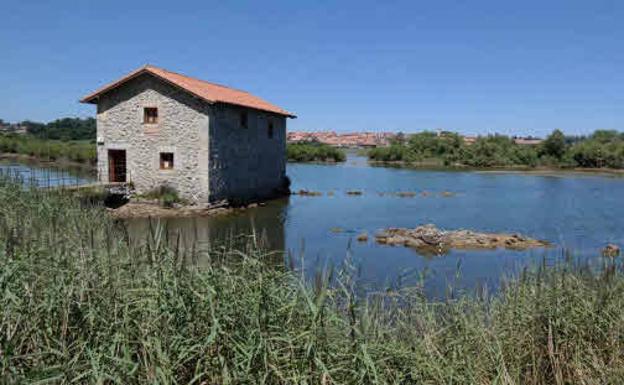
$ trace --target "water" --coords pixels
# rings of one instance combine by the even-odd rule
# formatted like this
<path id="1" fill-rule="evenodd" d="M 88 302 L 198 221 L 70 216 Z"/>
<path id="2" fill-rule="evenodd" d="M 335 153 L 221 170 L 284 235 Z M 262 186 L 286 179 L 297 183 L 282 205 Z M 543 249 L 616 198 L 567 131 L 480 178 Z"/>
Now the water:
<path id="1" fill-rule="evenodd" d="M 95 176 L 86 169 L 61 167 L 53 165 L 48 166 L 38 163 L 29 164 L 8 160 L 2 160 L 0 163 L 0 173 L 7 176 L 20 178 L 26 184 L 41 187 L 52 187 L 81 185 L 91 183 L 96 181 Z"/>
<path id="2" fill-rule="evenodd" d="M 369 285 L 384 286 L 399 282 L 416 282 L 423 274 L 427 276 L 427 289 L 434 293 L 442 293 L 448 284 L 457 287 L 487 286 L 495 288 L 501 275 L 510 274 L 527 265 L 559 259 L 567 253 L 581 259 L 599 261 L 600 248 L 609 243 L 624 244 L 624 207 L 620 203 L 624 193 L 624 178 L 595 175 L 563 173 L 554 175 L 511 173 L 436 171 L 370 167 L 364 158 L 351 154 L 347 162 L 340 165 L 288 164 L 293 192 L 302 189 L 323 192 L 321 197 L 295 195 L 240 214 L 216 218 L 186 218 L 169 220 L 170 228 L 180 230 L 185 240 L 199 239 L 206 244 L 233 234 L 255 232 L 259 234 L 266 233 L 272 248 L 287 250 L 298 264 L 302 264 L 309 271 L 321 265 L 341 265 L 347 256 L 359 270 L 360 281 Z M 555 243 L 556 247 L 549 250 L 512 251 L 508 250 L 468 251 L 455 251 L 443 256 L 423 256 L 408 248 L 377 245 L 372 235 L 386 227 L 412 227 L 430 222 L 444 229 L 466 228 L 480 231 L 503 232 L 516 232 Z M 146 223 L 143 219 L 130 222 L 131 234 L 145 233 Z M 386 194 L 399 191 L 417 191 L 418 195 L 410 199 Z M 356 242 L 355 238 L 364 231 L 371 235 L 367 243 Z M 346 195 L 348 190 L 362 190 L 362 196 Z M 452 192 L 453 196 L 442 196 L 442 192 Z"/>
<path id="3" fill-rule="evenodd" d="M 287 251 L 296 263 L 309 271 L 328 264 L 339 266 L 348 258 L 358 269 L 360 282 L 378 287 L 396 283 L 415 283 L 422 274 L 427 276 L 427 290 L 433 294 L 443 293 L 448 284 L 458 287 L 486 286 L 495 288 L 502 275 L 511 274 L 526 265 L 542 261 L 551 262 L 562 257 L 567 252 L 581 259 L 599 262 L 600 248 L 609 243 L 624 245 L 624 207 L 621 203 L 624 192 L 624 178 L 595 175 L 562 173 L 553 175 L 416 170 L 376 167 L 370 167 L 364 158 L 351 154 L 347 162 L 341 165 L 289 164 L 287 172 L 292 181 L 293 192 L 302 189 L 323 192 L 319 197 L 294 195 L 241 213 L 211 218 L 180 218 L 168 220 L 166 224 L 173 239 L 179 235 L 182 244 L 204 247 L 236 235 L 254 232 L 267 240 L 270 247 Z M 407 248 L 378 245 L 374 241 L 374 233 L 388 227 L 412 227 L 430 222 L 444 229 L 466 228 L 479 231 L 516 232 L 555 243 L 556 247 L 549 250 L 512 251 L 508 250 L 468 251 L 454 251 L 442 256 L 425 256 Z M 146 219 L 128 221 L 129 232 L 138 240 L 144 239 L 149 226 Z M 400 191 L 416 191 L 419 195 L 404 198 L 386 194 Z M 362 231 L 372 235 L 367 243 L 354 240 Z M 346 195 L 348 190 L 362 190 L 362 196 Z M 444 197 L 441 192 L 452 192 L 454 196 Z"/>

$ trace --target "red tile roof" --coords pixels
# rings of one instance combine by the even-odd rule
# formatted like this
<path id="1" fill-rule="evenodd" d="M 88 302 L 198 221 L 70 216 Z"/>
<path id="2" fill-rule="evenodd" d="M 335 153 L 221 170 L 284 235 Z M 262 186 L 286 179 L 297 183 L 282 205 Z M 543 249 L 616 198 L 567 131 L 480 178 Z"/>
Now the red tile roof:
<path id="1" fill-rule="evenodd" d="M 358 132 L 337 134 L 335 131 L 307 132 L 289 131 L 287 135 L 287 142 L 307 142 L 314 141 L 329 145 L 342 147 L 359 146 L 386 146 L 390 144 L 390 140 L 397 136 L 396 134 L 388 132 Z"/>
<path id="2" fill-rule="evenodd" d="M 194 78 L 189 77 L 150 65 L 147 65 L 132 72 L 118 80 L 107 85 L 88 95 L 81 99 L 81 103 L 97 103 L 97 98 L 102 94 L 119 86 L 129 80 L 145 73 L 149 73 L 202 99 L 210 103 L 224 103 L 247 107 L 259 110 L 271 112 L 293 118 L 297 116 L 258 97 L 246 92 Z"/>

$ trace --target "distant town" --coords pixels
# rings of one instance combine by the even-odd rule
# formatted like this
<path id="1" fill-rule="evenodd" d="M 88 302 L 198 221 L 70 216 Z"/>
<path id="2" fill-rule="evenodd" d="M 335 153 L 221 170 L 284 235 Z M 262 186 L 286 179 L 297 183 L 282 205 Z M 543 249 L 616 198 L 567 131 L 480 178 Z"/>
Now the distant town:
<path id="1" fill-rule="evenodd" d="M 368 132 L 364 131 L 358 132 L 338 133 L 334 131 L 291 131 L 287 133 L 287 141 L 290 143 L 306 143 L 313 142 L 325 144 L 336 147 L 384 147 L 390 145 L 392 141 L 401 138 L 408 139 L 411 133 L 389 132 Z M 10 123 L 0 119 L 0 134 L 38 134 L 41 129 L 46 124 L 35 122 L 27 121 L 15 123 Z M 65 118 L 47 124 L 52 132 L 58 126 L 73 128 L 80 126 L 79 131 L 85 131 L 83 126 L 87 126 L 86 131 L 95 133 L 95 121 L 91 119 Z M 541 143 L 544 139 L 533 137 L 512 136 L 512 138 L 516 144 L 525 145 L 536 145 Z M 462 136 L 464 143 L 468 145 L 472 144 L 477 140 L 478 136 Z M 448 131 L 437 130 L 438 137 L 448 134 Z M 54 136 L 49 138 L 57 139 Z"/>
<path id="2" fill-rule="evenodd" d="M 0 133 L 7 134 L 27 134 L 28 132 L 27 126 L 23 124 L 19 123 L 15 123 L 15 124 L 3 121 L 4 120 L 0 119 Z"/>
<path id="3" fill-rule="evenodd" d="M 287 133 L 287 141 L 290 143 L 296 143 L 315 142 L 329 145 L 337 147 L 382 147 L 390 145 L 392 141 L 402 137 L 406 139 L 409 138 L 410 134 L 397 133 L 393 132 L 361 132 L 339 133 L 332 131 L 306 132 L 300 131 L 292 131 Z M 544 139 L 533 137 L 526 137 L 514 136 L 512 138 L 515 143 L 521 145 L 539 145 Z M 478 136 L 462 136 L 464 143 L 468 145 L 472 144 L 477 140 Z M 437 132 L 438 136 L 444 136 L 448 132 L 439 130 Z"/>

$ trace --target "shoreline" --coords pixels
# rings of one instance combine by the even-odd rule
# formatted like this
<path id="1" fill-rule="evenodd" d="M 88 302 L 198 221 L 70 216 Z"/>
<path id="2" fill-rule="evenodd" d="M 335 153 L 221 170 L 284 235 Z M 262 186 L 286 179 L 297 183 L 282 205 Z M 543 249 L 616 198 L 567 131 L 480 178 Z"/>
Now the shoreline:
<path id="1" fill-rule="evenodd" d="M 367 164 L 372 167 L 402 168 L 406 169 L 444 171 L 462 171 L 486 173 L 512 173 L 541 175 L 556 174 L 568 174 L 573 173 L 597 175 L 602 174 L 613 176 L 624 176 L 624 169 L 600 168 L 564 168 L 541 166 L 532 168 L 524 166 L 501 166 L 480 168 L 456 164 L 451 166 L 446 166 L 442 164 L 434 162 L 378 161 L 367 159 Z M 25 154 L 13 153 L 0 153 L 0 161 L 8 160 L 13 161 L 18 161 L 43 166 L 51 166 L 68 167 L 96 173 L 96 165 L 88 163 L 71 161 L 66 159 L 44 160 L 35 156 Z M 335 161 L 331 160 L 323 161 L 295 161 L 287 160 L 287 163 L 298 164 L 333 165 L 347 164 L 348 160 L 342 161 Z"/>
<path id="2" fill-rule="evenodd" d="M 90 172 L 95 174 L 96 170 L 96 166 L 92 164 L 83 162 L 77 162 L 66 159 L 65 158 L 52 160 L 46 160 L 32 155 L 17 153 L 8 153 L 2 152 L 0 155 L 0 161 L 17 161 L 44 167 L 55 166 L 72 168 Z"/>
<path id="3" fill-rule="evenodd" d="M 224 207 L 218 208 L 212 208 L 189 206 L 167 208 L 162 206 L 157 203 L 150 203 L 137 201 L 133 202 L 131 201 L 117 208 L 106 208 L 109 215 L 116 219 L 127 220 L 147 218 L 158 218 L 165 219 L 172 218 L 195 217 L 205 217 L 221 215 L 232 213 L 237 209 Z"/>
<path id="4" fill-rule="evenodd" d="M 276 197 L 276 198 L 264 201 L 253 202 L 242 206 L 218 206 L 193 206 L 189 205 L 187 206 L 181 205 L 177 207 L 164 207 L 155 200 L 132 200 L 116 208 L 107 208 L 108 213 L 114 218 L 126 220 L 130 219 L 159 218 L 164 219 L 194 217 L 209 217 L 240 213 L 255 208 L 265 206 L 272 200 L 283 199 L 285 197 Z"/>
<path id="5" fill-rule="evenodd" d="M 397 161 L 392 162 L 368 160 L 368 164 L 372 167 L 379 167 L 396 168 L 420 170 L 467 172 L 513 174 L 531 174 L 535 175 L 572 174 L 602 175 L 609 176 L 624 176 L 624 169 L 600 168 L 582 168 L 578 167 L 572 168 L 564 168 L 541 166 L 532 168 L 524 166 L 502 166 L 481 168 L 462 165 L 457 165 L 447 166 L 437 163 L 432 163 L 426 162 L 420 163 Z"/>

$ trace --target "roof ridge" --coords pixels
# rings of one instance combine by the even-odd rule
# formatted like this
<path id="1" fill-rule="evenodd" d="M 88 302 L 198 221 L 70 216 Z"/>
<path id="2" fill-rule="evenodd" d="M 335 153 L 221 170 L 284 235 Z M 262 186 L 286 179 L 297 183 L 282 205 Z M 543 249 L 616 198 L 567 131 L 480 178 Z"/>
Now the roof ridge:
<path id="1" fill-rule="evenodd" d="M 147 69 L 151 68 L 166 72 L 183 77 L 189 79 L 202 82 L 210 85 L 228 89 L 248 94 L 259 98 L 247 91 L 230 86 L 205 80 L 198 77 L 194 77 L 190 76 L 164 68 L 156 66 L 150 64 L 146 64 L 143 68 Z"/>
<path id="2" fill-rule="evenodd" d="M 275 113 L 294 118 L 297 116 L 271 103 L 264 99 L 249 92 L 220 84 L 189 76 L 152 65 L 148 63 L 118 80 L 108 84 L 81 99 L 82 103 L 92 103 L 98 99 L 99 95 L 119 86 L 130 79 L 145 73 L 149 74 L 183 89 L 192 94 L 210 103 L 223 103 L 242 106 Z"/>

